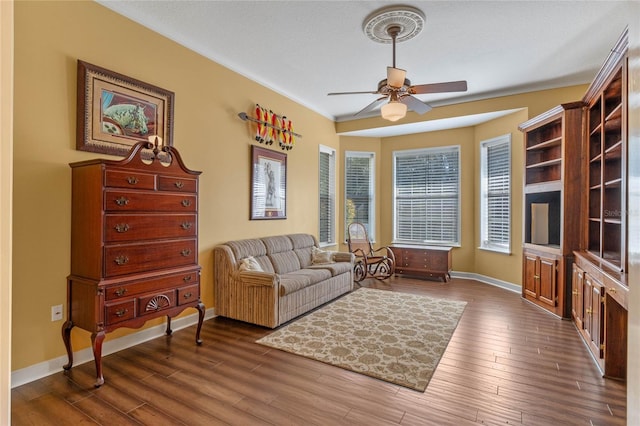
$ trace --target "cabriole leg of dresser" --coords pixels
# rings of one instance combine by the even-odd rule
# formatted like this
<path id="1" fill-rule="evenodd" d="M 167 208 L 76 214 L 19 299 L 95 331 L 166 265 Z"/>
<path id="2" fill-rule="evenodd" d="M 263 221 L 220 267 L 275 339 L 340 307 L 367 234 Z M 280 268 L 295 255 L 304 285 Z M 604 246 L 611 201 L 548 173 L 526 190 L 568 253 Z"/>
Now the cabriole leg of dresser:
<path id="1" fill-rule="evenodd" d="M 71 342 L 70 338 L 71 330 L 74 326 L 72 321 L 68 320 L 63 323 L 62 329 L 62 336 L 65 347 L 67 352 L 68 358 L 68 363 L 63 366 L 63 370 L 68 370 L 72 367 L 73 363 L 73 354 L 71 346 Z"/>
<path id="2" fill-rule="evenodd" d="M 167 317 L 166 328 L 165 333 L 168 337 L 169 336 L 172 334 L 171 323 L 171 318 L 168 314 Z"/>
<path id="3" fill-rule="evenodd" d="M 198 324 L 196 334 L 196 342 L 199 346 L 200 345 L 202 344 L 202 340 L 200 338 L 200 334 L 204 318 L 205 312 L 205 308 L 204 304 L 201 302 L 199 303 L 198 303 L 196 307 L 198 311 L 199 315 Z"/>
<path id="4" fill-rule="evenodd" d="M 94 359 L 95 364 L 96 368 L 96 381 L 94 385 L 96 388 L 101 386 L 104 382 L 104 378 L 102 372 L 102 346 L 106 333 L 103 331 L 101 331 L 96 333 L 92 333 L 91 337 L 93 349 Z"/>

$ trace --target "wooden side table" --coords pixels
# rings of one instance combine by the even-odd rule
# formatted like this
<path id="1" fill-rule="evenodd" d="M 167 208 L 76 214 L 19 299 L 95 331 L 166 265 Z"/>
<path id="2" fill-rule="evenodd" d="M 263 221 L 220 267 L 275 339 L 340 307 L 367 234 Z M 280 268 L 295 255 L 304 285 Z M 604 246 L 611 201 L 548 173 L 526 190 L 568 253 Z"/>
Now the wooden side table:
<path id="1" fill-rule="evenodd" d="M 407 245 L 392 245 L 391 248 L 393 250 L 396 260 L 395 274 L 409 275 L 427 278 L 441 278 L 445 283 L 451 278 L 450 273 L 452 266 L 452 247 Z"/>

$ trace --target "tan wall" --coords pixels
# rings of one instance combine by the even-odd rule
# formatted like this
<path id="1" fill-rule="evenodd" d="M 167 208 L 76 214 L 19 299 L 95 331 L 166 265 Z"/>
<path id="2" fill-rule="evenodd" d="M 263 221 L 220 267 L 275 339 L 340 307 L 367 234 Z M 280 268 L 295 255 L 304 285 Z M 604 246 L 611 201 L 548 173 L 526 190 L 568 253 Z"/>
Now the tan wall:
<path id="1" fill-rule="evenodd" d="M 511 283 L 521 285 L 522 239 L 522 196 L 523 137 L 518 128 L 519 124 L 557 105 L 582 99 L 588 85 L 579 85 L 570 87 L 458 104 L 434 109 L 424 117 L 410 112 L 405 121 L 436 120 L 491 111 L 517 110 L 511 114 L 471 127 L 395 137 L 382 138 L 379 143 L 380 154 L 378 159 L 377 176 L 379 182 L 376 207 L 378 246 L 391 244 L 393 235 L 393 224 L 392 163 L 394 150 L 401 150 L 452 145 L 460 145 L 462 150 L 461 205 L 461 246 L 453 249 L 453 267 L 454 271 L 475 273 Z M 512 221 L 511 225 L 512 239 L 511 251 L 509 255 L 479 249 L 479 205 L 480 142 L 490 139 L 510 133 L 512 137 Z M 347 150 L 368 150 L 372 146 L 378 146 L 378 139 L 341 137 L 341 153 Z M 360 130 L 368 126 L 377 127 L 387 124 L 377 118 L 336 123 L 336 129 L 343 132 Z M 341 171 L 343 180 L 345 171 Z"/>
<path id="2" fill-rule="evenodd" d="M 474 194 L 474 132 L 472 127 L 466 128 L 386 138 L 382 142 L 382 161 L 380 173 L 382 177 L 379 196 L 382 209 L 380 213 L 382 225 L 380 234 L 381 240 L 387 244 L 391 242 L 393 237 L 393 225 L 392 221 L 393 207 L 393 151 L 433 147 L 459 145 L 461 149 L 460 161 L 461 169 L 460 193 L 461 210 L 461 246 L 453 249 L 453 269 L 457 271 L 473 272 L 473 245 L 474 213 L 473 207 Z"/>
<path id="3" fill-rule="evenodd" d="M 511 254 L 505 254 L 479 249 L 480 245 L 480 218 L 477 212 L 475 219 L 474 248 L 476 248 L 474 262 L 473 271 L 482 275 L 521 285 L 522 281 L 522 275 L 521 266 L 522 262 L 523 214 L 523 166 L 524 162 L 523 133 L 517 130 L 517 126 L 529 118 L 526 109 L 475 127 L 475 173 L 476 179 L 474 185 L 475 192 L 474 211 L 480 212 L 480 189 L 479 185 L 480 167 L 480 146 L 482 141 L 491 139 L 507 134 L 511 134 L 511 227 Z"/>
<path id="4" fill-rule="evenodd" d="M 345 179 L 345 152 L 349 151 L 364 152 L 373 152 L 375 155 L 375 189 L 380 188 L 381 182 L 381 176 L 380 169 L 382 160 L 382 156 L 380 150 L 381 142 L 380 138 L 360 137 L 340 137 L 340 143 L 339 160 L 338 162 L 340 181 L 344 183 Z M 345 242 L 346 234 L 344 212 L 340 210 L 337 220 L 337 224 L 339 249 L 343 251 L 348 251 L 348 247 Z M 375 196 L 375 226 L 376 247 L 378 246 L 377 242 L 380 241 L 381 216 L 379 212 L 382 211 L 379 192 Z M 337 190 L 337 195 L 340 200 L 344 200 L 345 196 L 345 188 L 343 183 Z M 343 210 L 345 204 L 341 202 Z"/>
<path id="5" fill-rule="evenodd" d="M 317 233 L 318 225 L 318 144 L 339 148 L 333 122 L 93 2 L 17 2 L 15 6 L 15 115 L 13 285 L 13 313 L 12 370 L 18 369 L 63 355 L 64 349 L 60 335 L 61 322 L 50 322 L 50 306 L 65 303 L 66 277 L 69 273 L 71 184 L 69 163 L 103 155 L 76 151 L 76 60 L 80 59 L 175 92 L 175 144 L 189 168 L 203 171 L 200 182 L 199 259 L 202 268 L 202 300 L 208 308 L 213 307 L 213 245 L 227 240 L 292 232 Z M 250 112 L 256 102 L 293 119 L 297 132 L 303 135 L 294 149 L 288 152 L 288 220 L 249 221 L 250 146 L 253 141 L 249 125 L 237 117 L 238 111 Z M 89 346 L 89 333 L 74 329 L 72 336 L 75 351 Z M 108 339 L 129 332 L 122 329 L 108 335 Z"/>

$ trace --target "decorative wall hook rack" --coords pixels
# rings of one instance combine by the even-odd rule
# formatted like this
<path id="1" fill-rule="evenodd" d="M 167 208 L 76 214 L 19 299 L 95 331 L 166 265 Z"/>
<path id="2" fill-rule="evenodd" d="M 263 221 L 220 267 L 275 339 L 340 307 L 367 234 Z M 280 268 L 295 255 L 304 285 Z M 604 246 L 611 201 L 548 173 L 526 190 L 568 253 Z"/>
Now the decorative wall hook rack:
<path id="1" fill-rule="evenodd" d="M 250 121 L 256 124 L 256 130 L 255 141 L 269 145 L 276 141 L 283 150 L 288 150 L 292 149 L 295 143 L 295 138 L 300 138 L 303 136 L 294 132 L 292 121 L 287 119 L 286 116 L 280 116 L 256 104 L 255 113 L 257 117 L 251 117 L 244 112 L 238 113 L 238 117 L 244 121 Z"/>

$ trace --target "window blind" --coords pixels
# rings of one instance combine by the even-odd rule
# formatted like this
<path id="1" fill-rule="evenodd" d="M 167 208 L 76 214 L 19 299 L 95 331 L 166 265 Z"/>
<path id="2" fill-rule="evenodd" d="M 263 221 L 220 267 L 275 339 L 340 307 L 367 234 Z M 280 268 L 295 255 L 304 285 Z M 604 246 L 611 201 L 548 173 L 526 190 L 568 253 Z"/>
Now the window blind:
<path id="1" fill-rule="evenodd" d="M 508 251 L 510 244 L 510 175 L 511 171 L 510 162 L 511 153 L 510 144 L 510 136 L 482 142 L 482 161 L 481 216 L 482 220 L 481 229 L 481 243 L 484 248 L 494 248 Z"/>
<path id="2" fill-rule="evenodd" d="M 412 151 L 400 151 L 394 153 L 394 240 L 400 242 L 421 243 L 449 245 L 459 245 L 459 146 L 442 148 L 434 148 Z"/>
<path id="3" fill-rule="evenodd" d="M 374 154 L 363 152 L 347 152 L 345 155 L 345 233 L 350 223 L 357 222 L 363 223 L 369 235 L 370 239 L 374 240 L 375 238 L 373 226 L 374 222 Z"/>
<path id="4" fill-rule="evenodd" d="M 321 147 L 319 155 L 319 243 L 324 244 L 335 244 L 335 151 Z"/>

